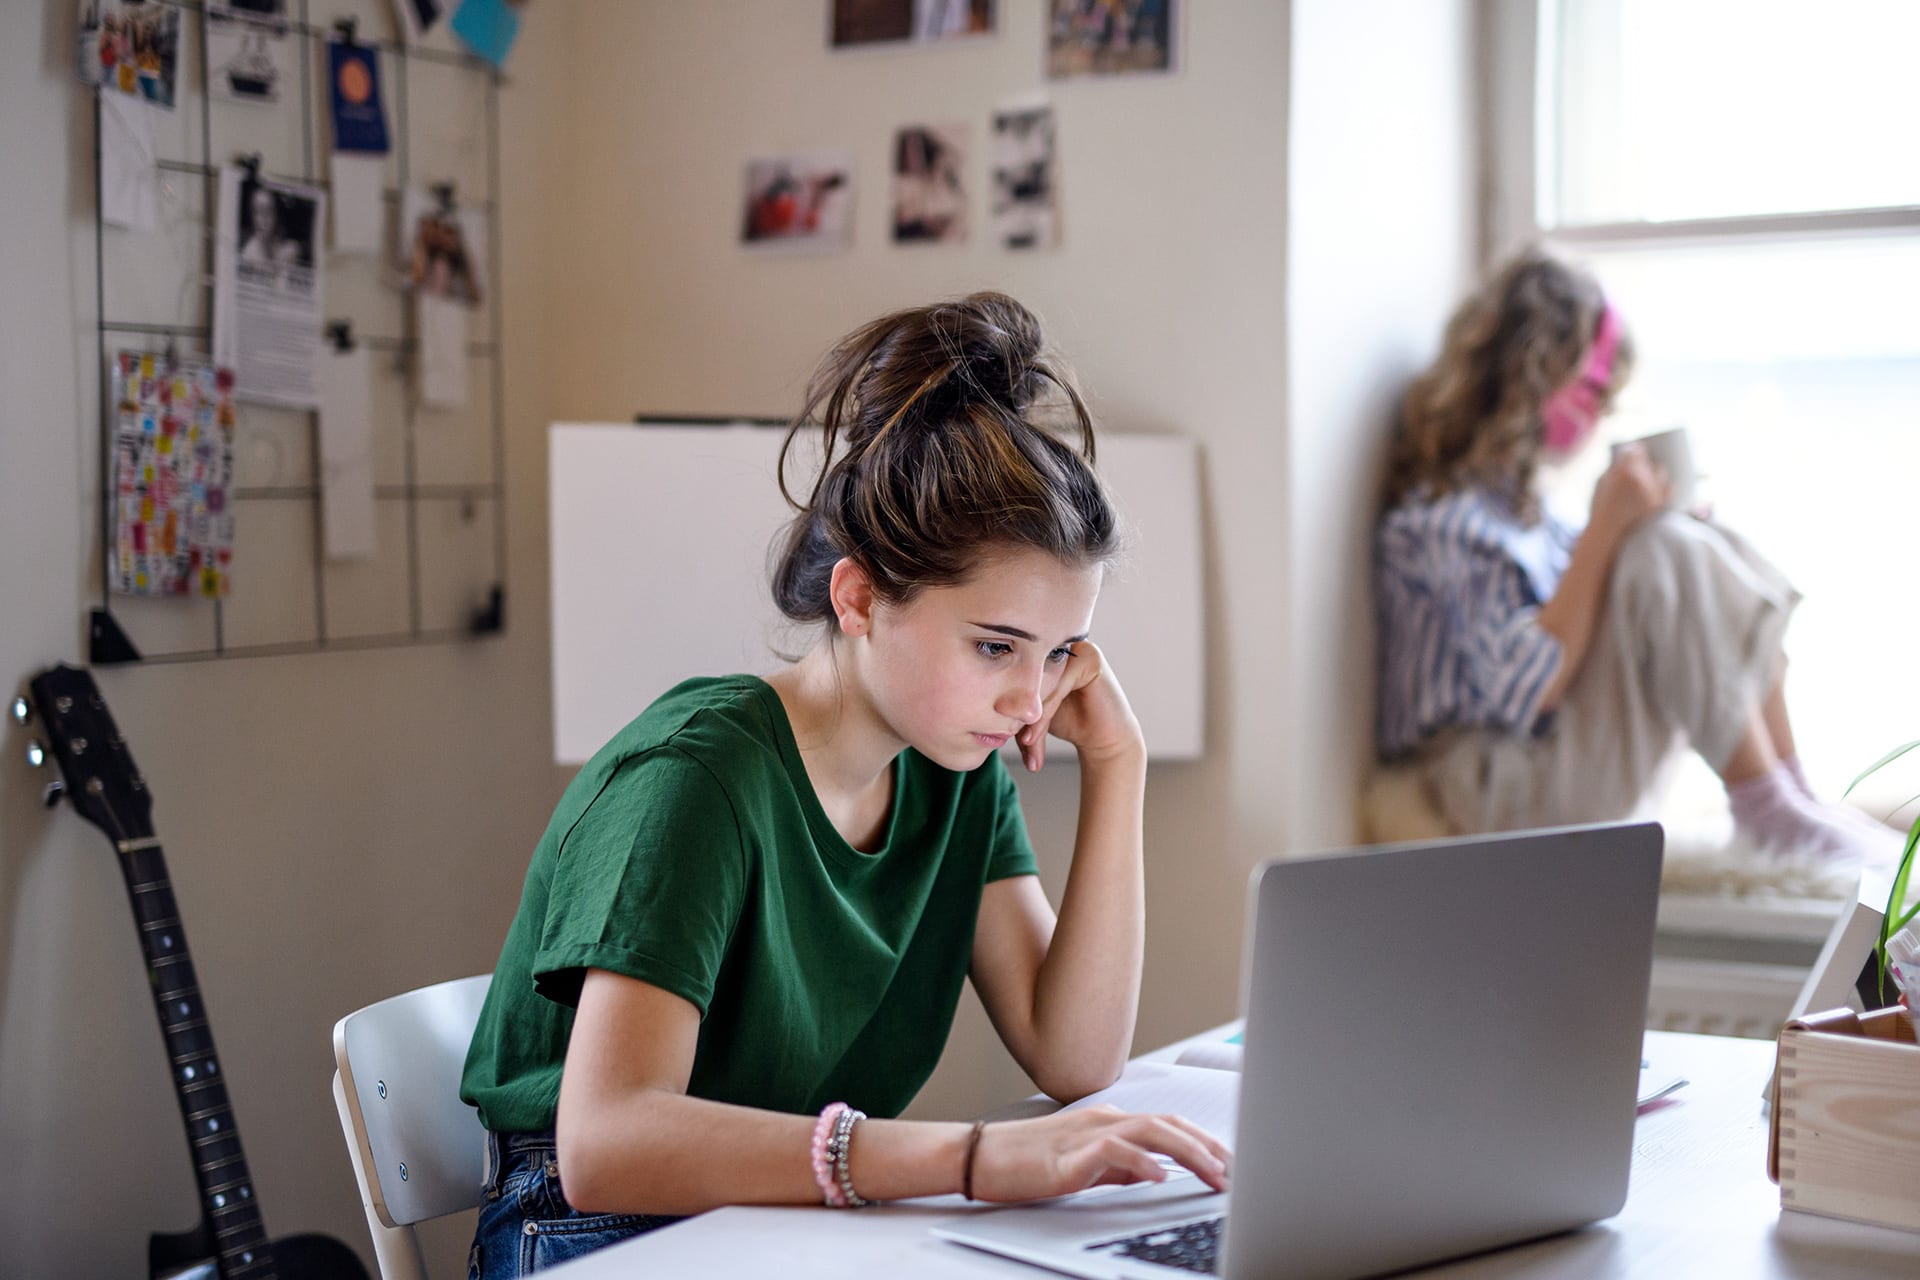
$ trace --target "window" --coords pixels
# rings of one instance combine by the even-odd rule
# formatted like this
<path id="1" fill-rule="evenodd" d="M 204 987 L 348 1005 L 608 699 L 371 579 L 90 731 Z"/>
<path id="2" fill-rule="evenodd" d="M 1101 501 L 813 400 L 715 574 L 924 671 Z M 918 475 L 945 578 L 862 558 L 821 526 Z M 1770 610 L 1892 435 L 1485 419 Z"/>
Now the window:
<path id="1" fill-rule="evenodd" d="M 1789 634 L 1790 698 L 1802 755 L 1823 793 L 1836 793 L 1886 749 L 1920 733 L 1920 293 L 1920 80 L 1909 67 L 1920 40 L 1920 5 L 1901 0 L 1834 0 L 1820 4 L 1742 0 L 1535 0 L 1496 5 L 1496 16 L 1534 24 L 1530 40 L 1506 35 L 1495 100 L 1533 103 L 1531 149 L 1495 116 L 1496 241 L 1510 245 L 1539 234 L 1593 268 L 1635 333 L 1639 365 L 1609 433 L 1615 440 L 1685 423 L 1716 515 L 1747 534 L 1794 578 L 1806 597 Z M 1606 451 L 1597 448 L 1558 481 L 1552 501 L 1581 511 Z M 1688 769 L 1680 799 L 1718 802 L 1718 785 L 1702 767 Z"/>
<path id="2" fill-rule="evenodd" d="M 1912 138 L 1920 113 L 1920 77 L 1913 73 L 1914 52 L 1920 49 L 1920 5 L 1901 0 L 1559 0 L 1544 27 L 1554 73 L 1549 221 L 1557 225 L 1680 220 L 1920 205 L 1920 166 Z"/>

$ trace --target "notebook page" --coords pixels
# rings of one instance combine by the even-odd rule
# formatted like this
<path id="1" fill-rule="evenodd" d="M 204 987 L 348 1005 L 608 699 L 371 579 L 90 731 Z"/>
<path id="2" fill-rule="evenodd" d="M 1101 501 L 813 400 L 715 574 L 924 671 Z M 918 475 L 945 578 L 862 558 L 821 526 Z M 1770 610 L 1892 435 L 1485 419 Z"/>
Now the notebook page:
<path id="1" fill-rule="evenodd" d="M 1130 1112 L 1170 1113 L 1180 1115 L 1230 1145 L 1234 1142 L 1240 1075 L 1236 1072 L 1172 1063 L 1144 1062 L 1130 1064 L 1117 1084 L 1074 1103 L 1062 1110 L 1073 1110 L 1106 1103 Z"/>

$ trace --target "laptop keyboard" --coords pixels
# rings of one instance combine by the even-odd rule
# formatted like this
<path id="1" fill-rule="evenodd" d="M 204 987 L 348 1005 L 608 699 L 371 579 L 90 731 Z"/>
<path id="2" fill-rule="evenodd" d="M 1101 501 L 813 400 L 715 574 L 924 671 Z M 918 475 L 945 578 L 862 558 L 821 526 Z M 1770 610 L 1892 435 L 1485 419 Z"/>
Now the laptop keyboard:
<path id="1" fill-rule="evenodd" d="M 1211 1218 L 1167 1228 L 1160 1228 L 1125 1238 L 1088 1245 L 1086 1249 L 1203 1274 L 1217 1274 L 1220 1233 L 1225 1216 Z"/>

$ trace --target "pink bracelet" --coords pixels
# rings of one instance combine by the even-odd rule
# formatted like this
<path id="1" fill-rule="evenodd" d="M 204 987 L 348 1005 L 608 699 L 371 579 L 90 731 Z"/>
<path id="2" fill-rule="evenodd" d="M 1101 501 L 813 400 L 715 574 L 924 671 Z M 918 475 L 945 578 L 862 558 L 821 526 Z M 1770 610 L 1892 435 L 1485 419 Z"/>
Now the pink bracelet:
<path id="1" fill-rule="evenodd" d="M 834 1128 L 834 1122 L 840 1112 L 847 1110 L 847 1103 L 835 1101 L 827 1105 L 820 1113 L 813 1132 L 810 1149 L 813 1172 L 826 1205 L 830 1207 L 846 1207 L 848 1202 L 838 1183 L 828 1152 L 828 1143 Z"/>

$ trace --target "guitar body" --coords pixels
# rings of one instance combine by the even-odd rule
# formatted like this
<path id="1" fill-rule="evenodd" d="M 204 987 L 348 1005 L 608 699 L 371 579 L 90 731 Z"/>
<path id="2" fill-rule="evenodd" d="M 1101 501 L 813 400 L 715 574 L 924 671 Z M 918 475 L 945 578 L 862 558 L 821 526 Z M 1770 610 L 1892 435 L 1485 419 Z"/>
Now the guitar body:
<path id="1" fill-rule="evenodd" d="M 321 1234 L 306 1233 L 274 1239 L 268 1243 L 274 1260 L 274 1272 L 280 1280 L 366 1280 L 366 1273 L 357 1255 L 341 1241 Z M 209 1232 L 204 1226 L 187 1232 L 153 1234 L 149 1241 L 149 1280 L 220 1280 Z"/>
<path id="2" fill-rule="evenodd" d="M 23 723 L 38 713 L 63 779 L 48 791 L 50 800 L 64 795 L 84 818 L 107 834 L 120 861 L 198 1186 L 202 1222 L 187 1232 L 153 1234 L 149 1242 L 149 1272 L 155 1280 L 365 1280 L 366 1271 L 348 1245 L 313 1233 L 269 1240 L 261 1216 L 161 848 L 151 826 L 151 795 L 88 672 L 62 664 L 38 673 L 30 682 L 30 699 L 16 703 L 15 714 Z"/>

